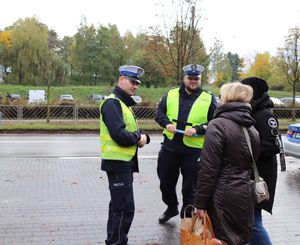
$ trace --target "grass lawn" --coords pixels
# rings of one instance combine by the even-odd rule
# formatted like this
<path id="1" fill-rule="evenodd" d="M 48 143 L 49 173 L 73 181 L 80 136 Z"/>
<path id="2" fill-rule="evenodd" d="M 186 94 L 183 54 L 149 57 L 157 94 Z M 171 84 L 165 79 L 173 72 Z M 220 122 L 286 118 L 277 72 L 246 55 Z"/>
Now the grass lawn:
<path id="1" fill-rule="evenodd" d="M 57 87 L 50 87 L 50 104 L 58 104 L 59 95 L 64 94 L 72 94 L 75 100 L 75 104 L 89 104 L 88 96 L 94 94 L 109 95 L 114 87 L 106 86 L 69 86 L 61 87 L 55 86 Z M 165 87 L 153 88 L 155 87 L 148 88 L 141 86 L 137 93 L 139 95 L 142 97 L 144 105 L 156 105 L 159 101 L 162 96 L 171 88 L 169 87 Z M 26 97 L 29 90 L 43 90 L 47 91 L 47 86 L 24 86 L 18 85 L 0 84 L 0 94 L 3 98 L 8 93 L 20 94 L 22 99 L 22 104 L 27 104 Z M 280 98 L 285 97 L 291 97 L 293 92 L 283 91 L 270 91 L 269 94 L 274 97 Z M 204 86 L 204 88 L 213 92 L 217 97 L 219 93 L 219 88 L 212 86 Z"/>

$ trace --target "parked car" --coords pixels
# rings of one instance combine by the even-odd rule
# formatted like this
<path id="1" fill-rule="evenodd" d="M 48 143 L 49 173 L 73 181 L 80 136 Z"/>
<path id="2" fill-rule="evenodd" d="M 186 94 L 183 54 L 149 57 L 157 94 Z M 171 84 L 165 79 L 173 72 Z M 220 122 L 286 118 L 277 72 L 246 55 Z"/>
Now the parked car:
<path id="1" fill-rule="evenodd" d="M 142 98 L 141 97 L 137 95 L 130 96 L 132 97 L 132 98 L 137 104 L 142 102 Z"/>
<path id="2" fill-rule="evenodd" d="M 9 94 L 8 93 L 7 98 L 10 103 L 17 103 L 21 100 L 21 96 L 18 94 Z"/>
<path id="3" fill-rule="evenodd" d="M 279 99 L 281 100 L 281 102 L 285 105 L 283 106 L 290 107 L 291 107 L 293 102 L 293 97 L 287 97 Z M 296 107 L 300 107 L 300 97 L 296 96 L 295 99 L 295 105 Z"/>
<path id="4" fill-rule="evenodd" d="M 285 107 L 285 104 L 278 98 L 274 97 L 270 97 L 270 98 L 274 104 L 275 107 Z"/>
<path id="5" fill-rule="evenodd" d="M 11 94 L 8 96 L 10 101 L 19 101 L 21 98 L 22 97 L 18 94 Z"/>
<path id="6" fill-rule="evenodd" d="M 295 123 L 297 124 L 290 124 L 288 127 L 286 138 L 283 143 L 284 143 L 284 145 L 285 155 L 300 158 L 300 123 Z"/>
<path id="7" fill-rule="evenodd" d="M 64 95 L 60 95 L 59 100 L 60 104 L 73 104 L 74 102 L 73 96 L 70 94 L 62 94 Z"/>
<path id="8" fill-rule="evenodd" d="M 93 94 L 88 97 L 89 101 L 90 102 L 94 102 L 98 103 L 105 98 L 101 95 L 99 94 Z"/>

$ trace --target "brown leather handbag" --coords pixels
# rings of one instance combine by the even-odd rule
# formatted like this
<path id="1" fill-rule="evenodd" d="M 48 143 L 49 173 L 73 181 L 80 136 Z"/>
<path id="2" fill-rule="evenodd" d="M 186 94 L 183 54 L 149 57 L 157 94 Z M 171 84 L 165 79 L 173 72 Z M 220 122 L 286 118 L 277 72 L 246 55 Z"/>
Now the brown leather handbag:
<path id="1" fill-rule="evenodd" d="M 206 212 L 203 218 L 201 218 L 198 214 L 194 214 L 191 218 L 184 217 L 181 221 L 181 245 L 218 245 L 225 244 L 220 241 L 221 240 L 216 239 L 214 233 L 210 218 L 209 217 L 207 213 Z"/>

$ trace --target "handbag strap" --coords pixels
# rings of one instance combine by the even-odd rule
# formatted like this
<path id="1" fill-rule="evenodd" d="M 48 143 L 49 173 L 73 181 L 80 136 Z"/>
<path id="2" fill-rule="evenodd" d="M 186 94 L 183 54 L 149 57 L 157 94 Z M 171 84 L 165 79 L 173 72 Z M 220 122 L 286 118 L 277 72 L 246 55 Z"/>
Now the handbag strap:
<path id="1" fill-rule="evenodd" d="M 190 204 L 188 205 L 184 208 L 184 211 L 183 216 L 184 214 L 183 218 L 186 218 L 186 212 L 188 208 L 192 208 L 192 216 L 194 216 L 195 210 L 195 209 L 194 205 Z"/>
<path id="2" fill-rule="evenodd" d="M 246 138 L 247 143 L 250 153 L 252 160 L 252 167 L 254 171 L 255 181 L 255 182 L 259 182 L 260 180 L 258 171 L 253 155 L 251 143 L 249 134 L 246 128 L 242 126 L 244 134 Z"/>

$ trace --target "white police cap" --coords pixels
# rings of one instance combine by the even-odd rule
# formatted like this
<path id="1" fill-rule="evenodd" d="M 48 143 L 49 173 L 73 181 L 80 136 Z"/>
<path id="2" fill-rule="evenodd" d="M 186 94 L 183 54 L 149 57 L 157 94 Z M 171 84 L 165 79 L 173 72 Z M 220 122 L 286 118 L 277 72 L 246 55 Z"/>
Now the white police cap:
<path id="1" fill-rule="evenodd" d="M 141 67 L 129 65 L 125 65 L 120 67 L 119 68 L 119 74 L 120 76 L 124 76 L 128 77 L 133 80 L 139 83 L 141 83 L 139 79 L 140 79 L 140 77 L 144 75 L 145 72 L 144 71 Z"/>
<path id="2" fill-rule="evenodd" d="M 198 64 L 191 64 L 187 65 L 182 68 L 184 75 L 191 76 L 201 76 L 202 73 L 204 69 L 204 67 Z"/>

